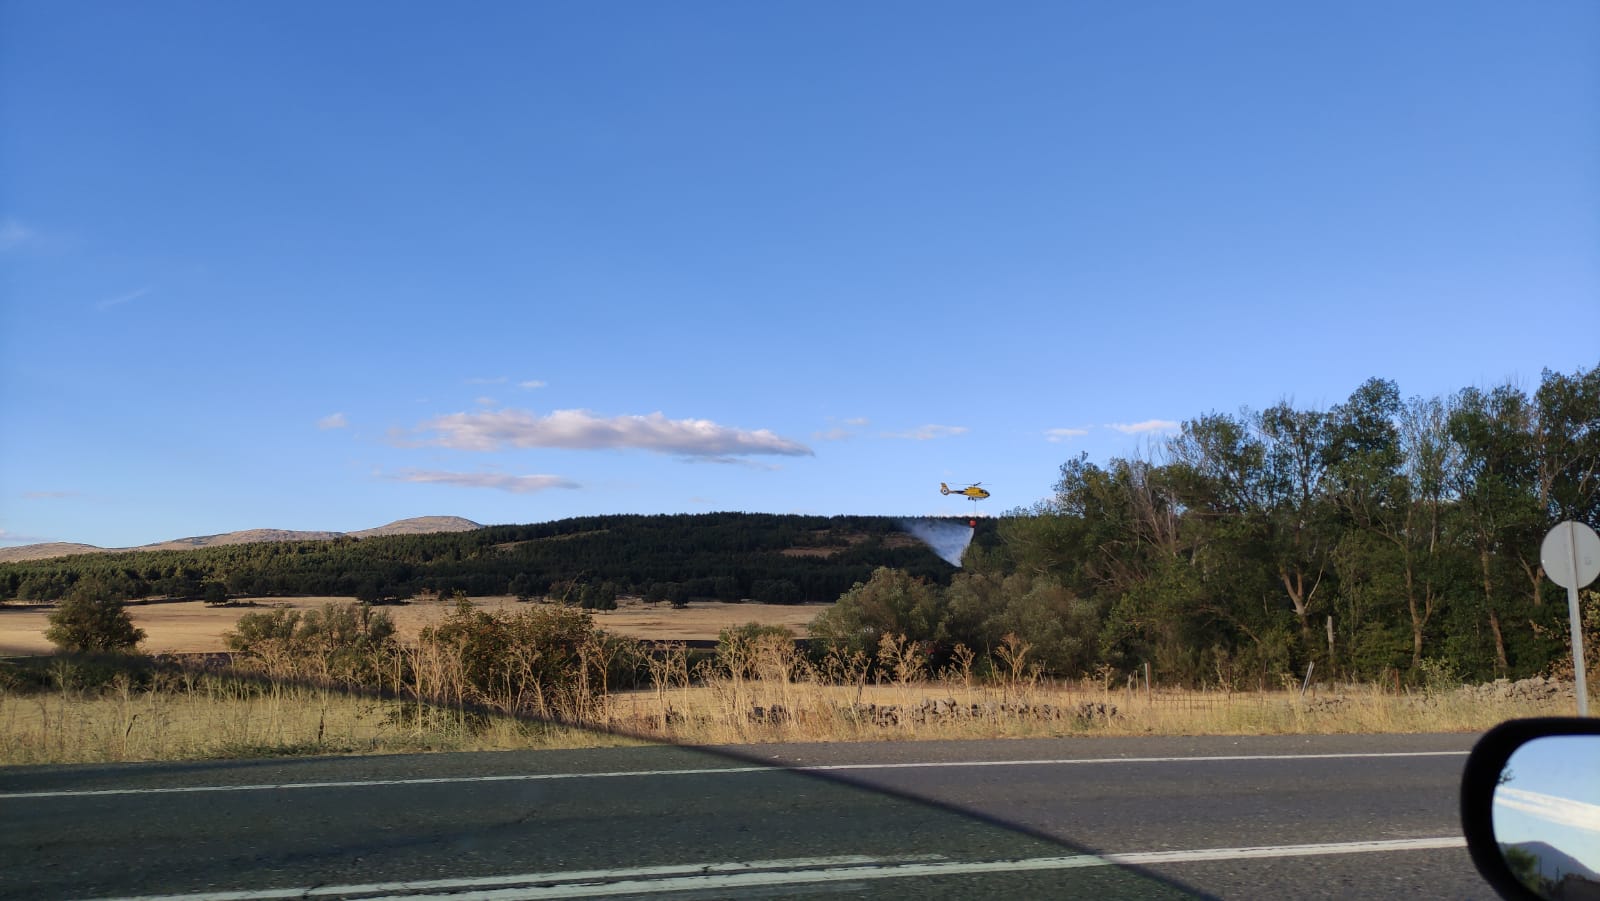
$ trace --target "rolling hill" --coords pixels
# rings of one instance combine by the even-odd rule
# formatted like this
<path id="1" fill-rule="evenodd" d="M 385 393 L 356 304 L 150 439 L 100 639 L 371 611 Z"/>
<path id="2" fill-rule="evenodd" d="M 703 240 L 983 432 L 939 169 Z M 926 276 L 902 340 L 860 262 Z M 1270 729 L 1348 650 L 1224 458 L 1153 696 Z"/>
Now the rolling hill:
<path id="1" fill-rule="evenodd" d="M 193 598 L 220 581 L 232 596 L 348 596 L 399 599 L 421 594 L 464 592 L 471 596 L 565 594 L 584 586 L 662 598 L 749 599 L 779 603 L 831 601 L 883 565 L 946 584 L 956 569 L 907 532 L 906 521 L 893 517 L 859 516 L 824 517 L 726 512 L 701 514 L 596 516 L 520 525 L 484 526 L 446 518 L 407 520 L 364 533 L 276 533 L 263 530 L 197 538 L 134 549 L 106 550 L 25 561 L 0 562 L 0 600 L 50 601 L 64 596 L 80 579 L 92 578 L 126 598 Z M 994 542 L 994 524 L 985 520 L 977 529 L 976 543 Z"/>
<path id="2" fill-rule="evenodd" d="M 129 548 L 107 548 L 78 543 L 55 542 L 0 548 L 0 563 L 39 560 L 81 554 L 177 550 L 268 542 L 299 541 L 326 541 L 342 537 L 361 538 L 392 535 L 409 535 L 466 531 L 481 528 L 480 524 L 460 517 L 448 516 L 425 516 L 399 520 L 379 527 L 347 533 L 332 531 L 303 531 L 272 529 L 251 529 L 213 535 L 188 537 Z"/>

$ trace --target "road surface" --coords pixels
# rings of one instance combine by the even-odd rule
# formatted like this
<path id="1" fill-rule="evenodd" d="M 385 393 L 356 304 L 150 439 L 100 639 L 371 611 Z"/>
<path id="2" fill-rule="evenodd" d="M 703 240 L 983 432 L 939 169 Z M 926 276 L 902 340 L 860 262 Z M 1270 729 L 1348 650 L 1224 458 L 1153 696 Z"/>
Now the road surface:
<path id="1" fill-rule="evenodd" d="M 434 898 L 464 901 L 664 895 L 674 898 L 905 897 L 1491 898 L 1460 844 L 1456 788 L 1473 735 L 1150 738 L 756 746 L 716 751 L 674 747 L 0 769 L 0 897 L 50 899 L 152 897 L 215 901 L 293 898 Z"/>

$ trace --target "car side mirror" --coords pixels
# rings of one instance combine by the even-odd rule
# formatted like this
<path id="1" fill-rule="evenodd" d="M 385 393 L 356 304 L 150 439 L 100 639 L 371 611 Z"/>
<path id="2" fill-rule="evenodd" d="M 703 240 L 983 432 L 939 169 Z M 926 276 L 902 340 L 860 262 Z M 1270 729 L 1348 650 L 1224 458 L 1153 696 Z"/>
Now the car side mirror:
<path id="1" fill-rule="evenodd" d="M 1475 745 L 1466 763 L 1461 790 L 1461 816 L 1468 848 L 1476 868 L 1503 898 L 1527 901 L 1570 901 L 1600 898 L 1600 719 L 1545 718 L 1508 721 L 1490 730 Z"/>

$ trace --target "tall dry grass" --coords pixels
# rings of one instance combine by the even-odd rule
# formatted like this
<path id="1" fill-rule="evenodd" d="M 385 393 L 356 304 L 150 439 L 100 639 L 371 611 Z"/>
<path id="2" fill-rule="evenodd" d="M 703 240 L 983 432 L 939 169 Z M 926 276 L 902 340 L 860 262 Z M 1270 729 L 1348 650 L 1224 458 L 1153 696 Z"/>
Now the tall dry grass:
<path id="1" fill-rule="evenodd" d="M 0 692 L 0 765 L 237 758 L 313 754 L 389 753 L 587 747 L 634 742 L 624 737 L 546 721 L 497 716 L 456 708 L 357 695 L 332 687 L 236 680 L 212 675 L 192 675 L 156 690 L 132 688 L 127 679 L 105 690 L 69 690 L 38 693 Z"/>
<path id="2" fill-rule="evenodd" d="M 1508 718 L 1568 713 L 1572 702 L 1559 693 L 1536 701 L 1510 692 L 1482 692 L 1445 685 L 1403 690 L 1372 685 L 1316 686 L 1253 692 L 1163 689 L 1130 681 L 1118 685 L 1107 671 L 1094 680 L 1064 681 L 1042 678 L 1025 642 L 1010 640 L 997 652 L 998 665 L 979 675 L 974 653 L 959 647 L 947 666 L 934 670 L 920 647 L 897 636 L 884 636 L 874 654 L 836 652 L 811 661 L 780 633 L 725 641 L 716 658 L 697 662 L 682 644 L 637 659 L 646 686 L 616 692 L 610 675 L 628 647 L 580 634 L 560 651 L 536 643 L 498 642 L 507 623 L 474 617 L 477 639 L 422 642 L 397 647 L 356 667 L 370 683 L 354 688 L 348 657 L 333 667 L 330 655 L 268 655 L 254 658 L 246 671 L 160 670 L 143 684 L 124 674 L 99 689 L 75 688 L 63 668 L 58 686 L 48 691 L 0 690 L 0 764 L 24 764 L 600 746 L 647 740 L 699 744 L 1077 736 L 1480 731 Z M 478 654 L 490 644 L 506 652 L 490 661 Z"/>
<path id="3" fill-rule="evenodd" d="M 667 741 L 701 744 L 782 742 L 945 739 L 1090 735 L 1121 736 L 1153 735 L 1444 732 L 1478 732 L 1509 718 L 1570 713 L 1572 702 L 1566 695 L 1542 699 L 1496 695 L 1445 686 L 1397 691 L 1370 684 L 1252 692 L 1162 689 L 1133 683 L 1113 689 L 1106 679 L 1069 681 L 1045 679 L 1029 664 L 1026 644 L 1012 641 L 999 651 L 1001 666 L 991 679 L 975 676 L 972 653 L 959 649 L 951 665 L 932 673 L 914 645 L 889 635 L 884 638 L 874 661 L 836 653 L 813 665 L 783 641 L 762 641 L 688 679 L 681 649 L 671 649 L 657 662 L 653 688 L 611 697 L 612 720 L 631 732 Z"/>

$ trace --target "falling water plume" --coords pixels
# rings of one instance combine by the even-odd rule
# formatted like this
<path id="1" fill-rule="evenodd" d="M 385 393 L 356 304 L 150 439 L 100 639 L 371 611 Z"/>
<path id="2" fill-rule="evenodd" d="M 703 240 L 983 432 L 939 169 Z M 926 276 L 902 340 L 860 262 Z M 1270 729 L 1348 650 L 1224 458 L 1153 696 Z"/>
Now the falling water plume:
<path id="1" fill-rule="evenodd" d="M 964 552 L 970 543 L 975 530 L 964 523 L 932 519 L 908 519 L 900 521 L 903 529 L 926 544 L 942 559 L 959 568 Z"/>

